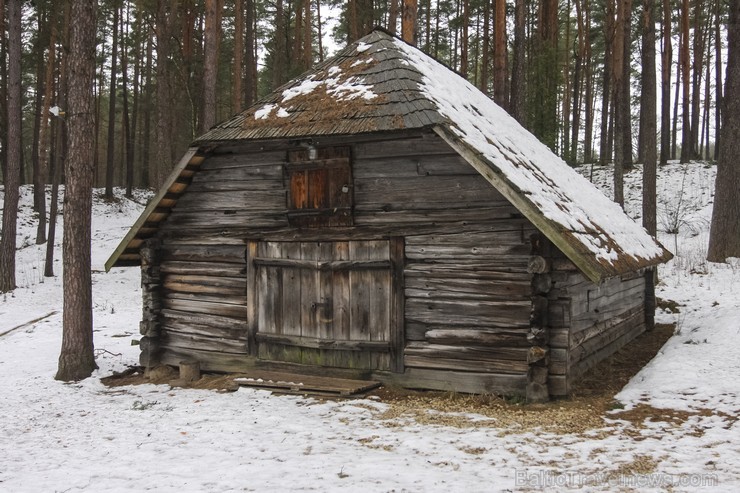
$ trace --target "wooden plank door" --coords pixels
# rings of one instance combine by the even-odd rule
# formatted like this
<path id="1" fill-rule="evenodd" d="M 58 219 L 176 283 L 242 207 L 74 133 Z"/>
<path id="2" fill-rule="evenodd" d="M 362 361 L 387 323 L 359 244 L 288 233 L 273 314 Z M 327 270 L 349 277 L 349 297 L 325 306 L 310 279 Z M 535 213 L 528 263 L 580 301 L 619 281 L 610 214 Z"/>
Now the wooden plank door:
<path id="1" fill-rule="evenodd" d="M 358 241 L 308 242 L 259 242 L 250 246 L 249 268 L 252 277 L 250 303 L 255 306 L 249 311 L 254 319 L 250 321 L 256 355 L 263 359 L 334 367 L 383 370 L 396 369 L 396 354 L 402 354 L 402 337 L 398 337 L 399 324 L 397 314 L 398 277 L 396 263 L 392 261 L 393 246 L 390 240 L 363 240 Z"/>

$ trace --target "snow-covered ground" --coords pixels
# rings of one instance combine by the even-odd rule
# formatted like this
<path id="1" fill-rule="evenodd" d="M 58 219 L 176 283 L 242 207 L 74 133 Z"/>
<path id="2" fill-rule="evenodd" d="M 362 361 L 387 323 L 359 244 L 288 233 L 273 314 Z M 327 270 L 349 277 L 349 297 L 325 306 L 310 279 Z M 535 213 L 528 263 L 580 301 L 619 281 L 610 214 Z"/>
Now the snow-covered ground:
<path id="1" fill-rule="evenodd" d="M 467 427 L 407 416 L 387 417 L 391 404 L 373 399 L 328 402 L 243 388 L 233 394 L 150 385 L 108 388 L 99 379 L 136 363 L 139 349 L 130 342 L 137 337 L 140 309 L 139 270 L 118 268 L 104 274 L 102 265 L 144 206 L 130 201 L 95 202 L 93 233 L 95 343 L 99 370 L 84 382 L 66 384 L 53 380 L 61 339 L 61 261 L 56 263 L 56 278 L 43 279 L 43 247 L 35 246 L 30 188 L 23 188 L 18 245 L 18 290 L 0 297 L 0 491 L 303 491 L 533 491 L 582 487 L 586 491 L 640 490 L 651 491 L 675 490 L 740 491 L 740 382 L 740 362 L 734 350 L 740 346 L 740 261 L 717 265 L 705 261 L 714 173 L 710 166 L 671 164 L 660 171 L 659 225 L 678 234 L 660 233 L 661 241 L 678 255 L 660 271 L 659 297 L 680 303 L 680 313 L 658 313 L 658 322 L 677 322 L 677 332 L 654 359 L 616 396 L 626 409 L 653 407 L 671 409 L 635 423 L 609 414 L 597 427 L 563 434 L 490 416 L 464 416 Z M 639 208 L 639 169 L 628 174 L 628 210 L 635 216 Z M 592 179 L 608 189 L 608 173 L 596 169 Z M 7 331 L 42 317 L 39 321 Z"/>

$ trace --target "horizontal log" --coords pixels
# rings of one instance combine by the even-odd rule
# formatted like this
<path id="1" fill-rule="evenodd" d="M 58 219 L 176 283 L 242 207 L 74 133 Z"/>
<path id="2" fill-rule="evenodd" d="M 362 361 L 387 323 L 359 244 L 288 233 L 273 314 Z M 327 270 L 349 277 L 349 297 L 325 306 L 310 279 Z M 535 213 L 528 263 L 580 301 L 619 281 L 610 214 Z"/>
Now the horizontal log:
<path id="1" fill-rule="evenodd" d="M 609 344 L 602 347 L 597 351 L 592 353 L 583 359 L 571 365 L 569 372 L 572 379 L 580 378 L 584 373 L 597 364 L 610 356 L 628 344 L 645 331 L 645 323 L 634 325 L 629 332 L 624 333 Z"/>
<path id="2" fill-rule="evenodd" d="M 529 315 L 531 303 L 527 302 L 468 302 L 460 300 L 447 302 L 439 300 L 431 301 L 412 298 L 406 300 L 406 319 L 410 321 L 431 324 L 454 326 L 464 326 L 500 328 L 529 327 Z"/>
<path id="3" fill-rule="evenodd" d="M 498 301 L 511 300 L 524 301 L 531 296 L 531 285 L 525 280 L 464 279 L 446 278 L 438 278 L 419 276 L 407 276 L 405 284 L 407 297 L 430 298 L 465 298 Z"/>
<path id="4" fill-rule="evenodd" d="M 227 237 L 231 234 L 241 237 L 248 236 L 252 233 L 272 229 L 288 227 L 287 214 L 284 206 L 280 208 L 272 208 L 260 211 L 257 205 L 248 211 L 240 208 L 226 208 L 219 210 L 190 211 L 176 210 L 161 227 L 160 231 L 174 235 L 180 235 L 185 229 L 189 232 L 200 230 L 204 235 L 217 233 Z"/>
<path id="5" fill-rule="evenodd" d="M 258 332 L 255 337 L 258 342 L 261 342 L 306 348 L 325 349 L 352 351 L 389 351 L 389 342 L 385 341 L 345 340 L 315 338 Z"/>
<path id="6" fill-rule="evenodd" d="M 528 367 L 526 362 L 507 360 L 467 360 L 403 354 L 405 367 L 436 369 L 455 371 L 485 372 L 509 374 L 526 374 Z"/>
<path id="7" fill-rule="evenodd" d="M 630 318 L 637 316 L 644 316 L 644 307 L 640 305 L 608 318 L 604 320 L 600 321 L 581 329 L 577 329 L 576 327 L 572 327 L 570 331 L 570 337 L 571 347 L 577 346 L 602 333 Z"/>
<path id="8" fill-rule="evenodd" d="M 220 351 L 208 351 L 192 348 L 188 349 L 175 347 L 167 347 L 162 349 L 158 358 L 161 363 L 176 366 L 184 359 L 192 359 L 199 362 L 203 371 L 224 372 L 232 372 L 236 373 L 245 371 L 256 366 L 256 359 L 246 354 L 231 353 Z"/>
<path id="9" fill-rule="evenodd" d="M 282 166 L 287 158 L 283 142 L 282 144 L 283 149 L 275 149 L 266 151 L 259 148 L 247 149 L 243 148 L 239 150 L 231 149 L 219 148 L 218 152 L 210 156 L 201 164 L 200 168 L 201 172 L 205 171 L 234 168 L 238 168 Z"/>
<path id="10" fill-rule="evenodd" d="M 163 263 L 169 261 L 193 261 L 233 263 L 244 265 L 244 257 L 245 245 L 207 245 L 203 246 L 195 245 L 169 245 L 165 244 L 162 251 L 162 257 Z"/>
<path id="11" fill-rule="evenodd" d="M 487 394 L 491 395 L 524 396 L 527 374 L 502 374 L 475 372 L 465 372 L 418 368 L 407 368 L 404 373 L 399 374 L 380 372 L 373 372 L 372 377 L 390 385 L 395 385 L 410 388 L 429 389 L 460 393 Z"/>
<path id="12" fill-rule="evenodd" d="M 202 314 L 165 308 L 160 311 L 164 322 L 169 324 L 180 323 L 187 327 L 188 324 L 199 325 L 227 330 L 241 331 L 246 329 L 246 319 L 240 317 L 220 316 L 212 314 Z"/>
<path id="13" fill-rule="evenodd" d="M 450 150 L 448 154 L 400 156 L 380 156 L 373 158 L 356 158 L 353 163 L 353 174 L 355 178 L 362 180 L 376 178 L 400 177 L 409 178 L 421 176 L 454 176 L 477 175 L 476 171 L 454 152 Z"/>
<path id="14" fill-rule="evenodd" d="M 430 221 L 435 221 L 435 232 L 448 231 L 452 233 L 461 231 L 455 224 L 463 225 L 474 231 L 497 231 L 501 226 L 497 222 L 505 222 L 509 224 L 515 219 L 521 225 L 524 221 L 517 211 L 507 206 L 492 206 L 487 202 L 426 203 L 416 202 L 412 204 L 402 203 L 356 203 L 354 210 L 355 225 L 360 227 L 377 225 L 397 226 L 395 225 L 416 226 L 428 225 Z M 408 233 L 413 235 L 418 233 L 413 230 Z"/>
<path id="15" fill-rule="evenodd" d="M 436 155 L 449 155 L 452 149 L 443 141 L 435 136 L 423 136 L 425 137 L 407 138 L 395 140 L 385 139 L 373 142 L 359 143 L 353 144 L 353 157 L 358 162 L 364 159 L 369 159 L 377 157 L 382 158 L 405 156 Z"/>
<path id="16" fill-rule="evenodd" d="M 501 262 L 503 257 L 510 257 L 505 260 L 511 263 L 525 265 L 528 254 L 528 247 L 523 244 L 507 244 L 502 242 L 487 246 L 460 247 L 448 246 L 420 245 L 416 246 L 407 244 L 405 250 L 406 257 L 411 260 L 415 259 L 434 260 L 449 259 L 455 262 L 459 262 L 467 258 L 479 260 L 486 258 L 495 258 L 495 262 Z"/>
<path id="17" fill-rule="evenodd" d="M 247 311 L 247 307 L 233 304 L 229 304 L 168 298 L 163 301 L 163 307 L 168 309 L 201 314 L 215 315 L 225 317 L 229 317 L 242 318 L 246 320 Z"/>
<path id="18" fill-rule="evenodd" d="M 576 333 L 585 330 L 594 325 L 601 322 L 607 321 L 614 318 L 627 311 L 631 310 L 644 308 L 644 301 L 636 298 L 634 302 L 616 305 L 607 309 L 603 309 L 597 312 L 593 311 L 572 315 L 571 320 L 571 330 Z"/>
<path id="19" fill-rule="evenodd" d="M 229 277 L 236 278 L 244 275 L 242 272 L 246 264 L 241 265 L 232 263 L 208 262 L 192 262 L 166 261 L 161 263 L 161 274 L 168 274 L 197 275 L 206 275 L 210 277 Z"/>
<path id="20" fill-rule="evenodd" d="M 246 278 L 226 277 L 195 275 L 194 276 L 177 274 L 178 275 L 166 275 L 163 280 L 162 285 L 166 291 L 201 294 L 218 294 L 227 296 L 232 295 L 246 297 Z"/>
<path id="21" fill-rule="evenodd" d="M 530 345 L 526 337 L 526 332 L 522 331 L 518 331 L 490 329 L 432 329 L 425 332 L 425 338 L 428 342 L 441 345 L 460 346 L 509 347 L 525 348 Z"/>
<path id="22" fill-rule="evenodd" d="M 268 209 L 275 210 L 284 209 L 286 205 L 286 191 L 282 188 L 273 190 L 249 191 L 212 191 L 196 192 L 189 190 L 178 199 L 177 212 L 191 210 L 197 211 L 218 210 L 249 210 L 253 207 L 264 210 Z"/>
<path id="23" fill-rule="evenodd" d="M 450 282 L 471 280 L 477 282 L 489 281 L 505 285 L 517 283 L 522 283 L 528 286 L 531 278 L 520 265 L 518 269 L 504 269 L 498 270 L 489 265 L 470 266 L 452 263 L 443 264 L 439 263 L 432 264 L 410 262 L 405 265 L 404 272 L 405 279 L 409 282 L 414 279 L 419 279 L 419 282 L 431 281 Z"/>
<path id="24" fill-rule="evenodd" d="M 218 163 L 212 160 L 213 158 L 209 160 L 209 167 L 203 166 L 193 179 L 192 185 L 211 182 L 244 182 L 249 181 L 264 182 L 273 181 L 282 182 L 284 162 L 268 162 L 245 164 L 246 163 L 224 162 Z"/>
<path id="25" fill-rule="evenodd" d="M 189 322 L 186 320 L 175 320 L 167 318 L 162 321 L 161 326 L 165 330 L 171 332 L 175 332 L 187 335 L 194 335 L 234 340 L 237 341 L 246 341 L 247 337 L 246 324 L 240 327 L 238 326 L 231 329 L 216 327 L 205 324 L 197 324 Z"/>
<path id="26" fill-rule="evenodd" d="M 404 351 L 404 355 L 409 356 L 418 356 L 446 358 L 452 359 L 481 360 L 487 361 L 494 360 L 503 360 L 525 362 L 527 357 L 528 348 L 520 347 L 494 347 L 490 346 L 484 347 L 470 345 L 466 346 L 462 345 L 448 345 L 413 341 L 407 343 Z"/>
<path id="27" fill-rule="evenodd" d="M 188 188 L 188 193 L 195 193 L 230 192 L 239 193 L 246 192 L 250 194 L 261 194 L 268 191 L 276 192 L 280 192 L 284 191 L 285 187 L 282 180 L 282 171 L 278 178 L 272 179 L 260 179 L 260 177 L 255 177 L 255 179 L 239 180 L 209 180 L 204 178 L 203 180 L 194 180 Z"/>
<path id="28" fill-rule="evenodd" d="M 584 340 L 580 338 L 572 337 L 572 345 L 569 352 L 569 362 L 573 364 L 588 357 L 588 355 L 592 354 L 609 345 L 624 334 L 631 332 L 635 326 L 644 326 L 644 312 L 638 311 L 625 317 L 616 319 L 607 324 L 603 324 L 595 334 L 588 334 L 590 337 Z"/>
<path id="29" fill-rule="evenodd" d="M 485 246 L 493 242 L 510 245 L 525 245 L 522 235 L 522 220 L 501 220 L 491 221 L 490 219 L 486 222 L 487 228 L 481 231 L 457 232 L 450 232 L 440 231 L 436 233 L 423 235 L 413 235 L 406 238 L 406 246 L 420 247 L 424 246 L 449 247 L 467 247 L 471 248 Z M 462 211 L 454 211 L 458 214 L 465 213 Z"/>
<path id="30" fill-rule="evenodd" d="M 166 330 L 162 330 L 159 340 L 160 348 L 196 349 L 204 351 L 220 352 L 242 354 L 247 354 L 247 344 L 245 340 L 238 340 L 190 334 L 186 334 L 179 332 L 171 332 Z"/>
<path id="31" fill-rule="evenodd" d="M 256 257 L 254 261 L 256 265 L 266 267 L 279 267 L 339 272 L 338 271 L 376 270 L 391 269 L 391 264 L 389 260 L 363 260 L 341 261 L 330 261 L 308 260 L 294 259 L 272 258 Z"/>
<path id="32" fill-rule="evenodd" d="M 203 302 L 233 306 L 246 307 L 246 293 L 231 294 L 215 292 L 196 292 L 198 293 L 164 290 L 164 300 L 177 300 L 197 302 Z"/>

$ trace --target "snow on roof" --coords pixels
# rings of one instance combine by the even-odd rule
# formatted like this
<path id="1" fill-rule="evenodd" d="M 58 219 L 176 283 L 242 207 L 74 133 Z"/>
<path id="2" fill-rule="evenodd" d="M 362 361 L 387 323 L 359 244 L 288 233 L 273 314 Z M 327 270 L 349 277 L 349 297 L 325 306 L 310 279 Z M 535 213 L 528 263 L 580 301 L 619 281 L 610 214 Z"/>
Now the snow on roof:
<path id="1" fill-rule="evenodd" d="M 639 225 L 623 212 L 619 205 L 609 199 L 592 184 L 574 170 L 488 97 L 463 78 L 416 48 L 398 39 L 393 39 L 395 47 L 404 54 L 408 63 L 422 74 L 421 91 L 435 103 L 441 115 L 448 119 L 448 129 L 472 150 L 497 174 L 543 214 L 545 218 L 558 225 L 589 252 L 603 267 L 615 266 L 619 261 L 640 266 L 647 261 L 666 258 L 667 251 Z"/>
<path id="2" fill-rule="evenodd" d="M 218 125 L 196 140 L 194 147 L 208 148 L 221 142 L 353 134 L 414 129 L 433 129 L 507 198 L 594 282 L 660 263 L 671 258 L 671 254 L 593 185 L 574 170 L 484 94 L 458 74 L 414 47 L 378 28 L 368 35 L 343 49 L 334 57 L 286 84 L 243 112 Z M 125 250 L 133 256 L 134 242 Z"/>

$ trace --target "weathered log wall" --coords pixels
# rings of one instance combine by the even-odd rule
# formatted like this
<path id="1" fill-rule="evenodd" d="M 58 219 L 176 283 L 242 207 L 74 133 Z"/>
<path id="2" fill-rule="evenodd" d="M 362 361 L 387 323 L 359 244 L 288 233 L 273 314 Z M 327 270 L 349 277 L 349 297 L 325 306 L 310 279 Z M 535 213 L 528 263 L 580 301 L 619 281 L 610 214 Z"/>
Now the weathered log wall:
<path id="1" fill-rule="evenodd" d="M 532 275 L 527 270 L 534 227 L 460 157 L 434 134 L 382 141 L 366 140 L 352 144 L 352 170 L 354 177 L 354 226 L 299 231 L 287 224 L 284 143 L 228 149 L 208 157 L 160 229 L 162 311 L 159 344 L 162 362 L 174 362 L 187 357 L 199 360 L 204 370 L 231 370 L 251 364 L 248 345 L 245 249 L 247 240 L 301 241 L 364 240 L 403 237 L 405 258 L 404 278 L 405 348 L 401 362 L 406 371 L 401 377 L 404 385 L 447 389 L 453 381 L 457 390 L 524 394 L 527 380 L 532 308 Z M 461 388 L 459 380 L 469 379 Z M 318 145 L 333 145 L 329 140 Z"/>
<path id="2" fill-rule="evenodd" d="M 548 296 L 549 306 L 550 342 L 549 385 L 551 396 L 567 395 L 572 386 L 583 373 L 600 361 L 614 353 L 645 330 L 645 316 L 644 301 L 645 283 L 644 276 L 640 273 L 609 279 L 598 285 L 588 280 L 558 251 L 553 261 L 552 281 L 553 287 Z"/>

